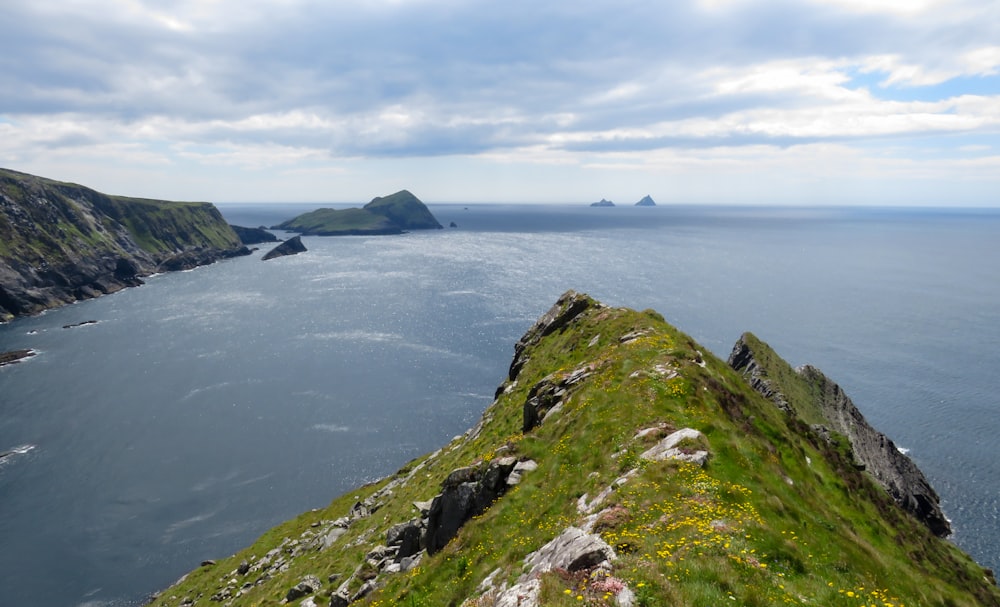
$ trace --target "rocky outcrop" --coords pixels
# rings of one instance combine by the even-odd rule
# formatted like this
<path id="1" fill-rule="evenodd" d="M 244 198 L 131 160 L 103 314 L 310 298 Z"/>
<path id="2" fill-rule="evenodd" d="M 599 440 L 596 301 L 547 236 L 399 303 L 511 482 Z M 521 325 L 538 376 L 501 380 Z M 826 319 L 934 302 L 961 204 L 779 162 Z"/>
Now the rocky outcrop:
<path id="1" fill-rule="evenodd" d="M 515 457 L 505 457 L 493 461 L 484 466 L 455 469 L 444 481 L 441 493 L 433 499 L 427 519 L 425 539 L 425 543 L 428 553 L 433 554 L 445 546 L 455 535 L 465 522 L 485 511 L 494 501 L 505 493 L 508 487 L 507 480 L 518 461 Z"/>
<path id="2" fill-rule="evenodd" d="M 109 196 L 79 185 L 63 183 L 0 168 L 0 321 L 140 285 L 142 276 L 170 269 L 185 269 L 235 255 L 249 253 L 213 205 L 206 203 L 181 203 Z"/>
<path id="3" fill-rule="evenodd" d="M 590 204 L 591 207 L 613 207 L 616 205 L 611 201 L 603 198 L 599 201 Z"/>
<path id="4" fill-rule="evenodd" d="M 527 352 L 528 348 L 536 344 L 544 337 L 567 327 L 571 322 L 588 308 L 601 305 L 589 297 L 572 290 L 568 290 L 560 296 L 556 303 L 534 323 L 515 345 L 514 356 L 508 372 L 508 379 L 513 382 L 528 359 Z"/>
<path id="5" fill-rule="evenodd" d="M 804 379 L 816 388 L 819 398 L 819 404 L 830 423 L 830 429 L 843 434 L 850 442 L 855 458 L 893 498 L 897 504 L 928 526 L 936 536 L 945 537 L 951 534 L 951 526 L 940 507 L 940 498 L 913 460 L 899 450 L 890 438 L 870 425 L 860 411 L 838 385 L 817 369 L 807 365 L 796 370 Z"/>
<path id="6" fill-rule="evenodd" d="M 307 249 L 301 240 L 301 236 L 296 236 L 282 243 L 264 255 L 261 260 L 268 260 L 280 257 L 292 255 L 307 251 Z"/>
<path id="7" fill-rule="evenodd" d="M 810 422 L 817 411 L 823 423 L 813 423 L 813 429 L 821 436 L 828 435 L 831 430 L 848 438 L 857 465 L 864 468 L 889 494 L 898 505 L 922 522 L 937 536 L 945 537 L 951 534 L 950 524 L 940 507 L 940 499 L 930 483 L 912 460 L 898 449 L 891 439 L 871 426 L 860 411 L 838 385 L 817 369 L 808 365 L 793 370 L 764 344 L 748 333 L 741 337 L 734 347 L 728 361 L 731 367 L 742 373 L 753 388 L 789 414 L 799 416 Z M 797 403 L 792 394 L 800 395 Z"/>
<path id="8" fill-rule="evenodd" d="M 651 207 L 656 205 L 655 201 L 648 194 L 640 200 L 634 206 L 647 206 Z"/>
<path id="9" fill-rule="evenodd" d="M 22 349 L 0 353 L 0 367 L 7 365 L 16 363 L 22 360 L 33 356 L 36 354 L 34 350 L 30 349 Z"/>
<path id="10" fill-rule="evenodd" d="M 541 423 L 548 414 L 558 411 L 571 388 L 590 376 L 595 371 L 595 365 L 587 364 L 576 369 L 567 374 L 561 373 L 552 374 L 544 378 L 530 390 L 523 409 L 523 416 L 522 431 L 526 433 Z"/>
<path id="11" fill-rule="evenodd" d="M 266 243 L 271 242 L 279 242 L 278 238 L 264 226 L 256 227 L 257 228 L 232 225 L 230 226 L 244 245 L 249 245 Z"/>

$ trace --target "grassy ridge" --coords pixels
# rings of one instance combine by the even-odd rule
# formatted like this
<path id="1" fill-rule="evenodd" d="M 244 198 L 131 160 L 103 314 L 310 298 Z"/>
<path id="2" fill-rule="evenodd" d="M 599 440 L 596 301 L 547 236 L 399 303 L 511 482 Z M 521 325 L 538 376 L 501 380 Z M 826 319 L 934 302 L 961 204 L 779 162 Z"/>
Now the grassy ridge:
<path id="1" fill-rule="evenodd" d="M 525 351 L 527 362 L 484 414 L 481 426 L 433 454 L 414 460 L 393 476 L 343 496 L 324 509 L 307 513 L 271 531 L 242 553 L 199 570 L 158 598 L 154 605 L 278 605 L 305 574 L 315 575 L 325 582 L 314 602 L 324 606 L 339 583 L 365 570 L 365 555 L 383 542 L 387 528 L 417 516 L 414 504 L 436 495 L 449 471 L 507 455 L 536 461 L 539 466 L 484 513 L 468 522 L 446 547 L 409 572 L 379 575 L 380 588 L 353 604 L 373 606 L 494 605 L 495 594 L 481 588 L 491 574 L 495 585 L 515 582 L 524 570 L 523 559 L 582 518 L 577 506 L 580 496 L 592 497 L 631 470 L 636 473 L 607 498 L 595 529 L 618 553 L 610 578 L 592 579 L 584 572 L 553 571 L 542 575 L 542 605 L 614 605 L 619 586 L 628 586 L 639 606 L 768 605 L 950 605 L 1000 605 L 1000 594 L 981 567 L 950 543 L 941 539 L 897 507 L 871 479 L 853 465 L 847 441 L 836 437 L 831 443 L 815 435 L 803 420 L 785 413 L 751 389 L 742 377 L 653 312 L 592 306 L 560 331 L 553 332 Z M 346 514 L 359 497 L 377 495 L 382 506 L 372 515 L 354 522 L 332 547 L 304 552 L 287 561 L 287 569 L 263 581 L 247 574 L 241 596 L 209 601 L 236 573 L 240 561 L 255 562 L 273 548 L 307 542 L 314 530 Z M 592 374 L 570 390 L 562 407 L 530 432 L 522 433 L 522 412 L 532 387 L 545 378 L 565 378 L 585 367 Z M 638 456 L 668 431 L 690 427 L 704 433 L 698 446 L 712 453 L 705 468 L 675 461 L 647 462 Z M 649 427 L 657 430 L 641 438 L 636 433 Z"/>

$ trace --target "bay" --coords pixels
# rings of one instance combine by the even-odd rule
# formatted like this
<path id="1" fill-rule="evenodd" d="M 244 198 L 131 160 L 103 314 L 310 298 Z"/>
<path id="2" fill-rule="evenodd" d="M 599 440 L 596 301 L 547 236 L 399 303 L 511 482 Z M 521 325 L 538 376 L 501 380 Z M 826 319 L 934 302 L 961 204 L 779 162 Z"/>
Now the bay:
<path id="1" fill-rule="evenodd" d="M 996 266 L 1000 211 L 816 208 L 518 206 L 498 205 L 429 205 L 441 222 L 459 227 L 390 237 L 304 237 L 307 253 L 261 263 L 260 253 L 187 272 L 156 276 L 140 287 L 0 326 L 0 351 L 33 347 L 39 355 L 0 370 L 0 451 L 18 450 L 0 461 L 0 581 L 3 604 L 137 605 L 204 559 L 229 555 L 275 524 L 402 466 L 474 424 L 504 377 L 517 337 L 568 288 L 584 291 L 610 305 L 654 309 L 723 359 L 742 331 L 753 331 L 793 364 L 814 364 L 843 386 L 872 423 L 909 451 L 941 494 L 958 543 L 985 566 L 1000 567 L 1000 532 L 997 524 L 1000 435 L 1000 270 Z M 229 221 L 243 225 L 271 225 L 317 205 L 219 205 Z M 98 323 L 63 330 L 87 319 Z"/>

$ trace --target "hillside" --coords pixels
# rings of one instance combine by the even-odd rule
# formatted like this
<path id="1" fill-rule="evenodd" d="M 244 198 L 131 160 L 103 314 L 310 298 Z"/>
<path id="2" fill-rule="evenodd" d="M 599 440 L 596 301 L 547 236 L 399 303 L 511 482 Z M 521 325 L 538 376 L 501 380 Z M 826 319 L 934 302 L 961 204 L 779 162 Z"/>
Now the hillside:
<path id="1" fill-rule="evenodd" d="M 394 474 L 274 528 L 240 554 L 206 563 L 153 600 L 156 606 L 227 605 L 437 606 L 624 605 L 644 606 L 765 605 L 1000 605 L 1000 595 L 991 574 L 899 504 L 859 462 L 850 439 L 824 411 L 849 412 L 840 392 L 808 370 L 794 371 L 754 336 L 745 335 L 733 350 L 739 373 L 652 312 L 609 307 L 569 291 L 517 342 L 508 374 L 478 425 L 436 452 L 411 461 Z"/>
<path id="2" fill-rule="evenodd" d="M 407 190 L 403 190 L 389 196 L 375 198 L 362 208 L 337 209 L 323 208 L 303 214 L 275 226 L 272 228 L 298 232 L 304 235 L 330 236 L 335 235 L 379 235 L 400 234 L 407 230 L 426 229 L 441 229 L 442 227 L 423 202 Z"/>
<path id="3" fill-rule="evenodd" d="M 159 271 L 184 269 L 247 252 L 215 207 L 208 203 L 188 203 L 109 196 L 79 185 L 59 182 L 0 168 L 0 321 L 141 284 L 140 277 Z"/>

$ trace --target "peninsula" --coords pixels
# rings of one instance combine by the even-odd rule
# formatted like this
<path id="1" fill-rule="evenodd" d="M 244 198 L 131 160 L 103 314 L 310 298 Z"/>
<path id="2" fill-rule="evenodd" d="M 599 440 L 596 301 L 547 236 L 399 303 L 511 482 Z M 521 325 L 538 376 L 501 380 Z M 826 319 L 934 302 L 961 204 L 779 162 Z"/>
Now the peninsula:
<path id="1" fill-rule="evenodd" d="M 80 185 L 65 183 L 0 168 L 0 322 L 141 284 L 141 278 L 156 272 L 188 269 L 226 258 L 250 253 L 213 204 L 199 202 L 175 202 L 106 195 Z"/>

